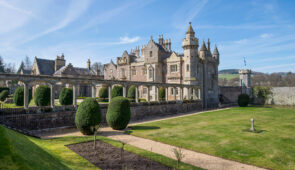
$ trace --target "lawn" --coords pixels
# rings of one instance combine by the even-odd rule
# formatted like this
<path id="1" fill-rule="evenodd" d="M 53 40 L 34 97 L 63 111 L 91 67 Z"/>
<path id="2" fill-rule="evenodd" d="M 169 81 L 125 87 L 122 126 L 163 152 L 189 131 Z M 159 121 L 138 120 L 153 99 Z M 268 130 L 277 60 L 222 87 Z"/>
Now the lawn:
<path id="1" fill-rule="evenodd" d="M 204 153 L 259 166 L 277 169 L 295 169 L 295 107 L 245 107 L 243 108 L 237 107 L 220 111 L 214 111 L 201 114 L 166 120 L 137 125 L 131 128 L 130 134 L 177 146 Z M 255 119 L 255 129 L 261 133 L 255 133 L 249 132 L 251 118 Z"/>
<path id="2" fill-rule="evenodd" d="M 65 137 L 47 140 L 40 139 L 26 136 L 0 126 L 0 169 L 98 169 L 98 168 L 74 152 L 69 149 L 64 145 L 66 145 L 88 141 L 94 139 L 90 136 L 86 137 Z M 172 167 L 176 165 L 176 161 L 166 157 L 153 153 L 128 145 L 126 145 L 125 150 L 135 153 L 144 157 L 149 158 L 162 163 L 168 166 L 172 166 Z M 116 147 L 121 147 L 121 143 L 104 137 L 99 136 L 96 138 L 112 145 Z M 189 165 L 185 164 L 181 164 L 181 169 L 200 169 Z"/>

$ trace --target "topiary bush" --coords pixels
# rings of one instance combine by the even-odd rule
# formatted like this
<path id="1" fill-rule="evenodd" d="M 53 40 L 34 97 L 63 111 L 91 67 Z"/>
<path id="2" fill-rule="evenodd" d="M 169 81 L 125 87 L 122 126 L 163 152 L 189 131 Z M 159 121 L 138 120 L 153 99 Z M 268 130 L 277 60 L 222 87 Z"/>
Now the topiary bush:
<path id="1" fill-rule="evenodd" d="M 159 98 L 160 101 L 165 101 L 165 88 L 161 87 L 160 89 L 159 87 L 159 94 L 158 92 Z"/>
<path id="2" fill-rule="evenodd" d="M 34 101 L 37 107 L 38 106 L 48 106 L 50 103 L 50 93 L 51 89 L 47 86 L 43 85 L 40 85 L 36 90 L 35 96 L 34 97 Z"/>
<path id="3" fill-rule="evenodd" d="M 117 96 L 119 97 L 112 98 L 107 110 L 106 119 L 109 126 L 116 130 L 121 130 L 126 128 L 130 120 L 131 114 L 130 107 L 130 103 L 127 98 L 121 97 L 122 96 Z"/>
<path id="4" fill-rule="evenodd" d="M 10 89 L 7 87 L 0 87 L 0 93 L 5 90 L 7 90 L 9 92 Z"/>
<path id="5" fill-rule="evenodd" d="M 135 92 L 136 88 L 135 85 L 133 85 L 129 87 L 127 97 L 131 99 L 135 99 L 135 94 L 136 96 Z"/>
<path id="6" fill-rule="evenodd" d="M 3 90 L 0 94 L 0 101 L 4 101 L 8 96 L 9 95 L 9 91 L 7 90 Z"/>
<path id="7" fill-rule="evenodd" d="M 112 98 L 119 96 L 123 96 L 123 87 L 118 85 L 114 86 L 112 89 L 112 93 L 111 91 L 112 95 Z"/>
<path id="8" fill-rule="evenodd" d="M 83 101 L 79 106 L 76 113 L 75 117 L 75 121 L 76 127 L 80 130 L 82 134 L 86 135 L 90 135 L 94 133 L 93 129 L 91 128 L 94 126 L 98 126 L 101 122 L 101 110 L 99 105 L 96 100 L 97 99 L 91 98 L 87 98 L 83 100 Z"/>
<path id="9" fill-rule="evenodd" d="M 13 100 L 16 106 L 23 106 L 24 104 L 24 87 L 20 87 L 16 88 L 16 89 L 13 96 Z M 32 98 L 32 91 L 33 90 L 29 89 L 29 99 L 28 103 L 30 103 L 30 101 Z"/>
<path id="10" fill-rule="evenodd" d="M 240 94 L 238 97 L 238 104 L 240 107 L 244 107 L 248 106 L 250 99 L 248 94 Z"/>
<path id="11" fill-rule="evenodd" d="M 62 105 L 72 105 L 73 103 L 73 89 L 71 88 L 62 88 L 62 89 L 59 95 L 59 103 Z"/>
<path id="12" fill-rule="evenodd" d="M 99 91 L 99 98 L 106 99 L 104 98 L 108 98 L 108 88 L 106 87 L 101 87 Z"/>

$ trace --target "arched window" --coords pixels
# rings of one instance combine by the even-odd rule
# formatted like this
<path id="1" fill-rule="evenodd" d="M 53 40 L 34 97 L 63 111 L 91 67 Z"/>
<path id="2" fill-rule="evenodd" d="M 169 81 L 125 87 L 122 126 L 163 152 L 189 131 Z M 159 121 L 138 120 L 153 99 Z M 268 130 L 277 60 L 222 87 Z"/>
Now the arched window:
<path id="1" fill-rule="evenodd" d="M 153 79 L 154 75 L 154 71 L 152 67 L 150 67 L 149 70 L 149 76 L 148 74 L 149 78 L 149 79 Z"/>
<path id="2" fill-rule="evenodd" d="M 186 69 L 186 71 L 189 71 L 189 64 L 187 64 Z"/>

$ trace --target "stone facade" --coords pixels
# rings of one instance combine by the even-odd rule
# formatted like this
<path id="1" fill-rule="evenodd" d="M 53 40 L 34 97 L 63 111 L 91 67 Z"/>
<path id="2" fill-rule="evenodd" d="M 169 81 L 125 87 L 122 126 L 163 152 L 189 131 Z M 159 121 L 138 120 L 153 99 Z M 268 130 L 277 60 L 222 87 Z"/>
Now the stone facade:
<path id="1" fill-rule="evenodd" d="M 210 42 L 208 38 L 207 45 L 203 42 L 199 51 L 199 40 L 195 37 L 195 33 L 190 23 L 184 39 L 182 43 L 183 53 L 178 53 L 171 50 L 171 39 L 164 40 L 163 35 L 159 36 L 158 42 L 155 42 L 152 37 L 146 45 L 131 50 L 130 53 L 124 51 L 121 57 L 117 57 L 116 65 L 112 60 L 109 64 L 104 64 L 104 78 L 107 79 L 150 82 L 172 83 L 177 84 L 184 84 L 197 85 L 201 87 L 201 93 L 191 89 L 183 89 L 183 99 L 190 99 L 195 95 L 202 99 L 206 108 L 209 105 L 217 105 L 219 101 L 218 98 L 218 76 L 219 54 L 217 47 L 215 46 L 213 53 L 211 53 Z M 141 98 L 147 98 L 146 92 L 148 89 L 152 100 L 156 100 L 157 89 L 153 88 L 139 87 L 139 94 Z M 174 93 L 176 93 L 177 100 L 181 98 L 179 94 L 180 88 L 168 88 L 168 99 L 174 99 Z M 203 96 L 198 96 L 200 94 Z"/>
<path id="2" fill-rule="evenodd" d="M 88 67 L 84 68 L 75 67 L 70 63 L 66 65 L 66 62 L 64 54 L 60 55 L 62 56 L 57 56 L 55 60 L 42 59 L 40 58 L 35 57 L 33 64 L 32 70 L 25 70 L 23 66 L 21 64 L 18 74 L 44 75 L 49 75 L 59 77 L 95 77 L 100 79 L 104 79 L 102 75 L 100 75 L 100 70 L 95 70 L 91 68 L 91 63 L 89 59 L 86 66 Z M 77 89 L 77 95 L 79 96 L 83 96 L 90 97 L 91 95 L 91 88 L 92 87 L 87 84 L 80 83 Z M 55 95 L 57 98 L 60 91 L 62 87 L 73 87 L 69 84 L 59 83 L 55 85 Z M 35 84 L 31 84 L 33 91 L 33 96 L 37 87 L 41 84 L 47 84 L 43 82 L 36 82 Z"/>

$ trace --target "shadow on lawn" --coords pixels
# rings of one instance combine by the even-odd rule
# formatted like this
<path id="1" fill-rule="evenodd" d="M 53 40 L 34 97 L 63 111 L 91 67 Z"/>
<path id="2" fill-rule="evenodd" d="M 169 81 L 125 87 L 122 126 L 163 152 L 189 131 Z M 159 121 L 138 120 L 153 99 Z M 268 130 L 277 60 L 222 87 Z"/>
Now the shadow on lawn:
<path id="1" fill-rule="evenodd" d="M 125 131 L 125 134 L 131 134 L 132 132 L 132 130 L 151 130 L 160 129 L 160 127 L 154 126 L 130 126 L 127 128 L 131 130 L 129 130 Z"/>

